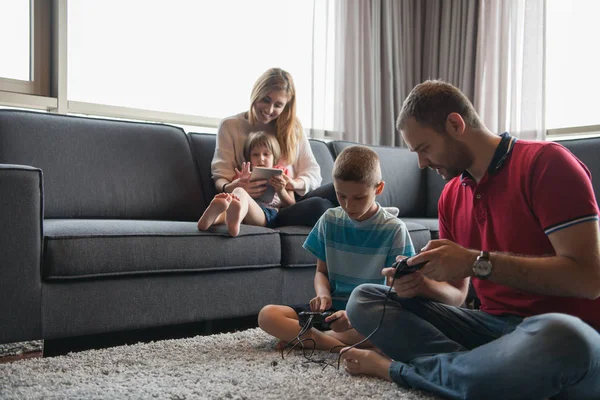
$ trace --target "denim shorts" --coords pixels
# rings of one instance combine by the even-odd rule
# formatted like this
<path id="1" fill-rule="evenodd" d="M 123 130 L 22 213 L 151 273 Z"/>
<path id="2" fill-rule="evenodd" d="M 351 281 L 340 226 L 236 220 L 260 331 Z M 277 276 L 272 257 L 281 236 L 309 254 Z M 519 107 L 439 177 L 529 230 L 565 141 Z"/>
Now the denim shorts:
<path id="1" fill-rule="evenodd" d="M 263 211 L 265 215 L 266 220 L 266 224 L 265 226 L 269 228 L 273 228 L 274 226 L 275 219 L 278 213 L 278 210 L 276 209 L 263 206 L 260 207 Z"/>

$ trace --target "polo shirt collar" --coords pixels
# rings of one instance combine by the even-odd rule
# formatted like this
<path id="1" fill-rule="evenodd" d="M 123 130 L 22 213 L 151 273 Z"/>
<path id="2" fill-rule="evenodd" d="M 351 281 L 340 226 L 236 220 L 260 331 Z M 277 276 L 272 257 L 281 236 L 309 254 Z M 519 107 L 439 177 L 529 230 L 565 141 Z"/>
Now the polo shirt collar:
<path id="1" fill-rule="evenodd" d="M 499 136 L 502 138 L 497 148 L 491 161 L 487 171 L 489 175 L 493 175 L 503 166 L 504 162 L 512 151 L 517 140 L 515 137 L 510 136 L 508 132 L 505 132 Z M 461 181 L 468 178 L 472 180 L 474 179 L 466 169 L 461 175 Z"/>

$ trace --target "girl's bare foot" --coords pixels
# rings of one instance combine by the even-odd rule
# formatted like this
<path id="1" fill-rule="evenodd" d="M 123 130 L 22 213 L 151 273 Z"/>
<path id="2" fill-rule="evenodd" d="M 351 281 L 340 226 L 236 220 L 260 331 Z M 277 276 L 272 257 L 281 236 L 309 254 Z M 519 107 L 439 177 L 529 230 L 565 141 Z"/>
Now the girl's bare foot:
<path id="1" fill-rule="evenodd" d="M 233 237 L 237 236 L 239 233 L 242 220 L 241 211 L 242 213 L 242 206 L 239 197 L 233 194 L 231 194 L 232 199 L 230 203 L 229 207 L 226 212 L 226 222 L 229 234 Z"/>
<path id="2" fill-rule="evenodd" d="M 342 357 L 346 371 L 352 375 L 362 375 L 375 376 L 388 381 L 392 381 L 392 380 L 389 374 L 389 368 L 392 362 L 392 360 L 374 351 L 355 348 L 342 349 Z"/>
<path id="3" fill-rule="evenodd" d="M 219 223 L 223 223 L 224 221 L 223 217 L 219 218 L 220 215 L 227 210 L 232 200 L 231 193 L 218 193 L 213 199 L 201 217 L 198 222 L 198 229 L 202 231 L 206 230 L 216 222 Z M 218 222 L 217 219 L 222 219 Z"/>

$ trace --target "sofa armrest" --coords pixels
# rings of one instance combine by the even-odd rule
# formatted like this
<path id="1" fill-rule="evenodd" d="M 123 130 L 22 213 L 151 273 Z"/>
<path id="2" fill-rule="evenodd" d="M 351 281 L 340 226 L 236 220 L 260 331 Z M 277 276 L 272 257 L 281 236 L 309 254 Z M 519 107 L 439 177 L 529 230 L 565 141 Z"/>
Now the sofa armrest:
<path id="1" fill-rule="evenodd" d="M 41 326 L 41 270 L 43 207 L 42 170 L 36 168 L 20 165 L 0 164 L 0 343 L 38 339 L 42 337 Z"/>

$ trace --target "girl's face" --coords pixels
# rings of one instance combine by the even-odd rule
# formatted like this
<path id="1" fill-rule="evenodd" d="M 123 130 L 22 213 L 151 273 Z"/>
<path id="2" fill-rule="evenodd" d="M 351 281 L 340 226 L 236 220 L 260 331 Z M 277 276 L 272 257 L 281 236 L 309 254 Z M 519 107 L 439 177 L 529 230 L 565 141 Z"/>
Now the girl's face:
<path id="1" fill-rule="evenodd" d="M 274 159 L 273 154 L 266 146 L 256 146 L 251 149 L 250 154 L 250 162 L 253 167 L 261 167 L 272 168 L 274 163 Z"/>
<path id="2" fill-rule="evenodd" d="M 253 108 L 255 114 L 259 122 L 263 124 L 267 124 L 275 120 L 283 111 L 289 99 L 285 91 L 280 90 L 269 91 L 263 98 L 260 98 L 254 103 Z"/>

